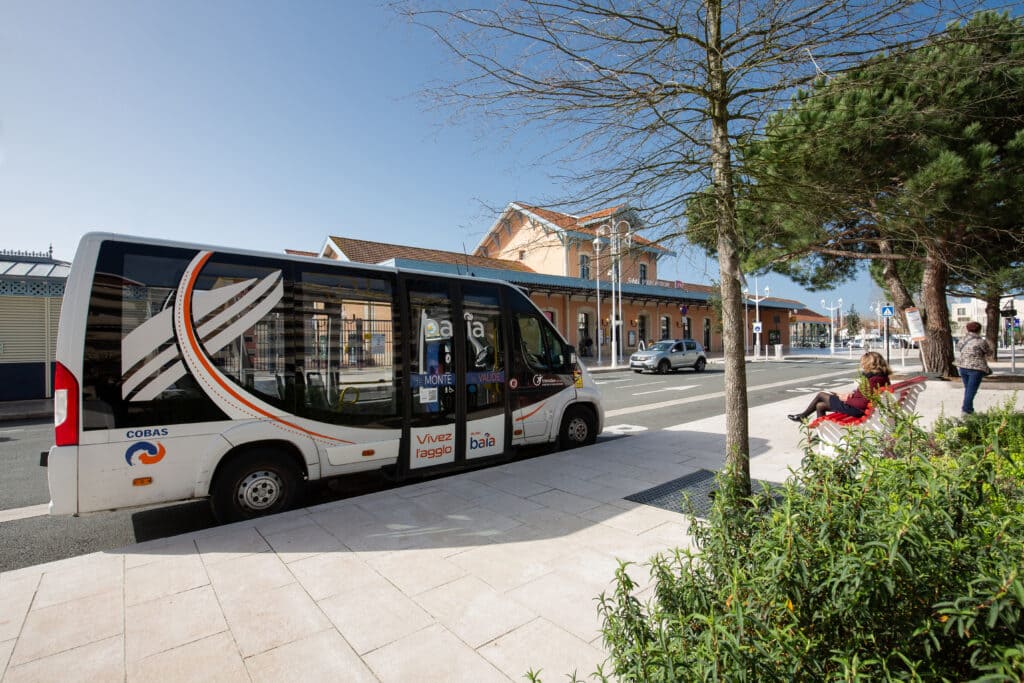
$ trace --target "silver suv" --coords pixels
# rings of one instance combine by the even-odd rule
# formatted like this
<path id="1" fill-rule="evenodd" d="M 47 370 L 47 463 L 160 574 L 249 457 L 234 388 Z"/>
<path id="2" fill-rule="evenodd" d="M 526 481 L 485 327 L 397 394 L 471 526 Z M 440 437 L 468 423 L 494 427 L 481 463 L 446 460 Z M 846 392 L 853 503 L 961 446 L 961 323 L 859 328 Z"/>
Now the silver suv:
<path id="1" fill-rule="evenodd" d="M 697 341 L 690 339 L 681 340 L 663 340 L 655 343 L 648 349 L 634 353 L 630 357 L 630 368 L 635 372 L 639 373 L 646 370 L 663 374 L 672 371 L 685 367 L 693 368 L 697 373 L 705 370 L 707 359 L 703 348 Z"/>

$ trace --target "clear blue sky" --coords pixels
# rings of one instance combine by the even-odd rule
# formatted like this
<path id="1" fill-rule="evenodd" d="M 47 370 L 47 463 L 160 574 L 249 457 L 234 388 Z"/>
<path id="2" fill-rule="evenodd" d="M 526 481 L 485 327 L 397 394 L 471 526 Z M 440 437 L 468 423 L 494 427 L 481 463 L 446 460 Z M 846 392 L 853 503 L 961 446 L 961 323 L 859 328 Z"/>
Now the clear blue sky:
<path id="1" fill-rule="evenodd" d="M 515 200 L 539 203 L 560 195 L 561 189 L 536 162 L 551 141 L 449 123 L 450 112 L 429 110 L 417 93 L 431 81 L 443 80 L 454 66 L 430 36 L 397 18 L 384 6 L 366 2 L 283 2 L 115 0 L 5 0 L 0 6 L 0 248 L 42 251 L 52 243 L 56 257 L 71 260 L 80 235 L 95 229 L 281 252 L 285 248 L 318 250 L 328 234 L 456 251 L 472 250 L 496 218 L 493 210 Z M 808 293 L 778 275 L 759 279 L 771 286 L 771 294 L 799 300 L 822 313 L 820 300 L 842 298 L 864 315 L 879 292 L 865 277 L 832 293 Z M 688 251 L 659 263 L 660 277 L 705 283 L 717 271 L 714 261 Z"/>

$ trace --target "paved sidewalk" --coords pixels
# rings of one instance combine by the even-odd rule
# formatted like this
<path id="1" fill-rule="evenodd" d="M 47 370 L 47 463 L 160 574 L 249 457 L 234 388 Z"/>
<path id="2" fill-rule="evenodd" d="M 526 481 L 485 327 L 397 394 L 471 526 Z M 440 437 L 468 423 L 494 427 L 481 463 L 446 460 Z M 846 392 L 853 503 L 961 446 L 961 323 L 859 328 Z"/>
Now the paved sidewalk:
<path id="1" fill-rule="evenodd" d="M 619 559 L 642 562 L 654 553 L 689 543 L 686 516 L 626 501 L 623 497 L 701 469 L 721 468 L 725 418 L 717 417 L 607 440 L 591 447 L 540 457 L 247 522 L 22 569 L 0 574 L 0 669 L 3 681 L 186 681 L 190 680 L 521 681 L 528 670 L 541 670 L 544 680 L 555 682 L 571 671 L 589 675 L 604 658 L 594 597 L 607 588 Z M 804 394 L 750 410 L 753 477 L 778 482 L 800 463 L 799 429 L 783 417 L 806 404 Z M 962 388 L 954 382 L 929 382 L 916 407 L 929 425 L 940 413 L 957 414 Z M 976 403 L 981 410 L 1015 394 L 984 384 Z M 647 598 L 651 586 L 643 566 L 632 571 Z"/>

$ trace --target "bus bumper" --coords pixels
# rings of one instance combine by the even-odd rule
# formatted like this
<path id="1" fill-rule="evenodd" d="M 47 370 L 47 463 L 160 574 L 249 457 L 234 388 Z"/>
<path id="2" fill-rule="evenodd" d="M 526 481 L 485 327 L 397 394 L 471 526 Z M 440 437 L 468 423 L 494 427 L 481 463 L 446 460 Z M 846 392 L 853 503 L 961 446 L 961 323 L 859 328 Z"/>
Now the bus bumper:
<path id="1" fill-rule="evenodd" d="M 78 446 L 67 446 L 63 447 L 53 446 L 49 451 L 46 461 L 48 485 L 51 498 L 49 505 L 49 515 L 67 515 L 78 514 L 78 493 L 77 489 L 78 471 Z"/>

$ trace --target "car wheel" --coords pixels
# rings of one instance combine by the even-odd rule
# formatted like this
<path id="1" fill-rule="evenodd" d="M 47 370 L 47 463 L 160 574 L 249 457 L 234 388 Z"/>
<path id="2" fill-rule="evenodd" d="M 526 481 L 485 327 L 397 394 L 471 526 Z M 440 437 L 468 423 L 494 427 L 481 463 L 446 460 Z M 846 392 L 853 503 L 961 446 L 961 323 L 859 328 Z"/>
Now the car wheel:
<path id="1" fill-rule="evenodd" d="M 694 363 L 693 369 L 697 372 L 704 372 L 706 365 L 706 360 L 703 358 L 699 358 L 695 364 Z"/>
<path id="2" fill-rule="evenodd" d="M 638 374 L 642 374 L 642 370 L 638 369 L 634 369 L 634 372 Z"/>
<path id="3" fill-rule="evenodd" d="M 657 367 L 657 372 L 660 374 L 664 374 L 668 373 L 671 369 L 671 363 L 666 359 L 662 359 L 659 363 Z"/>
<path id="4" fill-rule="evenodd" d="M 302 477 L 291 459 L 279 451 L 269 448 L 256 448 L 237 455 L 218 474 L 211 491 L 211 504 L 214 515 L 219 522 L 228 523 L 282 512 L 292 507 L 300 496 L 303 484 Z"/>
<path id="5" fill-rule="evenodd" d="M 573 406 L 568 409 L 563 417 L 559 439 L 559 446 L 564 450 L 595 443 L 597 437 L 596 430 L 596 421 L 592 412 L 588 409 L 581 406 Z"/>

